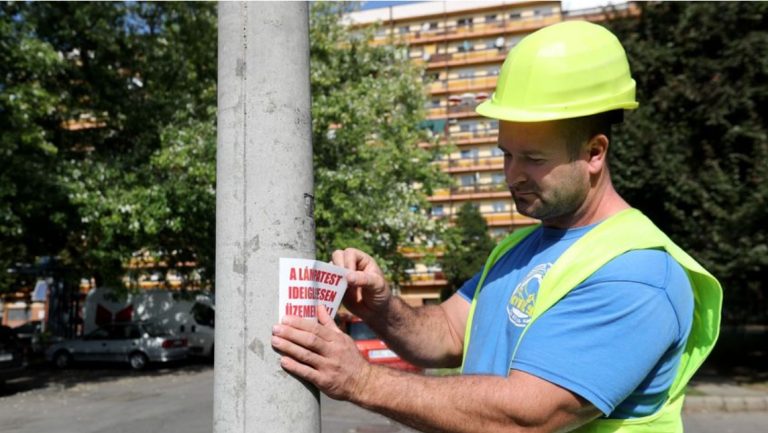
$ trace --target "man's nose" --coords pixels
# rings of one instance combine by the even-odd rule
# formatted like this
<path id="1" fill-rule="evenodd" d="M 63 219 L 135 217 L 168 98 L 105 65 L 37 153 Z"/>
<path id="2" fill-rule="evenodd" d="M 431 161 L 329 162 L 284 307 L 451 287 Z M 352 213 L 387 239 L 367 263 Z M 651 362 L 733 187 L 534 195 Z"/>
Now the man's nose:
<path id="1" fill-rule="evenodd" d="M 526 181 L 526 176 L 523 169 L 520 163 L 515 159 L 510 157 L 506 157 L 504 163 L 504 171 L 507 184 L 511 187 L 522 183 Z"/>

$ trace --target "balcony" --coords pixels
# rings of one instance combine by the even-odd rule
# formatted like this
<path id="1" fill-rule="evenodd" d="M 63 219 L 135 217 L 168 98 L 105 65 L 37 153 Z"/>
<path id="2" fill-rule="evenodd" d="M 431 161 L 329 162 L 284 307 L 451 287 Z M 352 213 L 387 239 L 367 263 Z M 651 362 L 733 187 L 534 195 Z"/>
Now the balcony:
<path id="1" fill-rule="evenodd" d="M 430 247 L 420 247 L 408 246 L 400 247 L 399 250 L 405 257 L 412 258 L 421 258 L 427 255 L 432 255 L 436 257 L 442 257 L 444 253 L 444 247 L 442 244 L 438 244 Z"/>
<path id="2" fill-rule="evenodd" d="M 503 183 L 489 183 L 479 183 L 472 185 L 466 185 L 454 186 L 450 188 L 450 193 L 453 195 L 471 194 L 484 193 L 490 193 L 501 192 L 506 195 L 509 194 L 507 185 Z"/>
<path id="3" fill-rule="evenodd" d="M 496 144 L 498 140 L 498 129 L 494 129 L 490 130 L 471 132 L 456 132 L 448 135 L 440 134 L 440 139 L 437 145 L 440 146 L 454 145 L 459 146 L 472 146 L 482 144 Z M 417 145 L 425 150 L 433 147 L 433 144 L 428 142 L 422 142 Z"/>
<path id="4" fill-rule="evenodd" d="M 428 85 L 429 94 L 436 95 L 450 93 L 477 91 L 494 91 L 498 77 L 494 75 L 491 76 L 453 79 L 434 82 Z"/>
<path id="5" fill-rule="evenodd" d="M 508 211 L 504 212 L 482 213 L 489 227 L 500 227 L 523 226 L 531 225 L 538 223 L 538 220 L 525 216 L 514 211 Z"/>
<path id="6" fill-rule="evenodd" d="M 479 116 L 475 111 L 476 107 L 489 98 L 489 94 L 485 92 L 480 92 L 476 94 L 472 93 L 467 93 L 459 95 L 451 95 L 448 100 L 449 104 L 447 106 L 427 107 L 427 119 L 462 118 L 477 117 Z"/>
<path id="7" fill-rule="evenodd" d="M 447 26 L 435 29 L 422 29 L 418 31 L 402 33 L 394 36 L 411 45 L 418 45 L 459 40 L 470 38 L 492 37 L 510 33 L 521 33 L 533 31 L 545 26 L 562 21 L 560 13 L 555 13 L 548 16 L 540 16 L 510 20 L 501 20 L 488 23 L 484 23 Z"/>
<path id="8" fill-rule="evenodd" d="M 403 288 L 409 288 L 413 289 L 418 288 L 428 288 L 443 287 L 448 284 L 442 271 L 413 271 L 408 273 L 408 278 L 404 280 L 401 284 Z M 409 291 L 409 295 L 415 295 L 414 291 Z"/>
<path id="9" fill-rule="evenodd" d="M 435 190 L 434 194 L 427 199 L 432 203 L 449 202 L 454 202 L 470 200 L 488 199 L 497 198 L 509 198 L 509 192 L 506 184 L 502 183 L 494 184 L 489 182 L 465 186 L 457 186 Z"/>
<path id="10" fill-rule="evenodd" d="M 436 161 L 442 171 L 449 173 L 471 172 L 476 171 L 503 170 L 503 156 L 491 156 L 489 157 L 484 157 L 464 158 Z"/>
<path id="11" fill-rule="evenodd" d="M 509 49 L 507 48 L 500 49 L 496 48 L 489 48 L 491 49 L 476 50 L 450 53 L 439 53 L 431 55 L 425 67 L 428 70 L 441 69 L 449 67 L 465 66 L 469 65 L 495 63 L 493 64 L 501 64 L 505 59 Z M 421 63 L 423 60 L 414 59 L 414 61 Z"/>
<path id="12" fill-rule="evenodd" d="M 455 143 L 460 140 L 464 141 L 472 139 L 486 138 L 491 137 L 495 140 L 492 141 L 495 142 L 498 135 L 498 129 L 483 128 L 485 129 L 478 129 L 466 131 L 451 131 L 445 136 L 445 140 L 451 140 L 451 142 Z"/>

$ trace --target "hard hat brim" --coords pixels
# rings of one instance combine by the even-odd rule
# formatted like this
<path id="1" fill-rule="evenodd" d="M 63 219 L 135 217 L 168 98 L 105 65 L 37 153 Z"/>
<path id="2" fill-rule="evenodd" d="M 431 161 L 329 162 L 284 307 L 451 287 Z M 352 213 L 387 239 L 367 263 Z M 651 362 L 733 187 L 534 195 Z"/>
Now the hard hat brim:
<path id="1" fill-rule="evenodd" d="M 477 106 L 475 110 L 478 114 L 490 118 L 507 121 L 516 122 L 528 123 L 549 121 L 587 116 L 604 112 L 623 109 L 628 110 L 636 109 L 639 105 L 637 101 L 626 101 L 609 105 L 602 105 L 598 107 L 585 107 L 579 110 L 573 110 L 571 107 L 565 106 L 555 110 L 543 111 L 533 111 L 529 109 L 520 109 L 509 107 L 505 107 L 499 104 L 494 103 L 493 99 L 489 99 Z"/>

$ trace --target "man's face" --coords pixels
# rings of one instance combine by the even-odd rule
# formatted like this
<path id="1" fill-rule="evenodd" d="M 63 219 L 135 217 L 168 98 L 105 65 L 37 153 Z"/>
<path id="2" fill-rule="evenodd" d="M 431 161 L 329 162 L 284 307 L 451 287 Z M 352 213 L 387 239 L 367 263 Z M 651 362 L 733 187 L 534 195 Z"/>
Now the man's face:
<path id="1" fill-rule="evenodd" d="M 542 220 L 547 225 L 558 226 L 559 220 L 567 221 L 584 203 L 590 189 L 590 178 L 586 161 L 582 157 L 572 160 L 568 150 L 566 139 L 553 122 L 520 123 L 500 121 L 499 146 L 504 153 L 504 167 L 506 180 L 518 212 L 524 215 Z"/>

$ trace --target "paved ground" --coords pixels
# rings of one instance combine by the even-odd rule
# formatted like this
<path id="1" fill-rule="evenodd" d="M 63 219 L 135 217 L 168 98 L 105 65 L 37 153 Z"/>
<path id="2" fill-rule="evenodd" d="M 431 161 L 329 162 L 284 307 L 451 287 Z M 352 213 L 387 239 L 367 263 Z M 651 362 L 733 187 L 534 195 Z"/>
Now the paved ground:
<path id="1" fill-rule="evenodd" d="M 126 368 L 82 367 L 62 372 L 46 369 L 34 370 L 26 377 L 12 381 L 0 390 L 0 433 L 210 433 L 212 429 L 212 406 L 213 369 L 208 364 L 191 364 L 141 373 L 134 373 Z M 693 384 L 684 418 L 687 433 L 763 433 L 768 425 L 768 407 L 761 409 L 732 401 L 748 401 L 768 398 L 768 386 L 763 383 L 739 383 L 734 379 L 723 380 L 715 376 L 709 377 L 705 375 Z M 414 432 L 381 416 L 345 403 L 322 398 L 322 433 L 391 433 Z"/>

